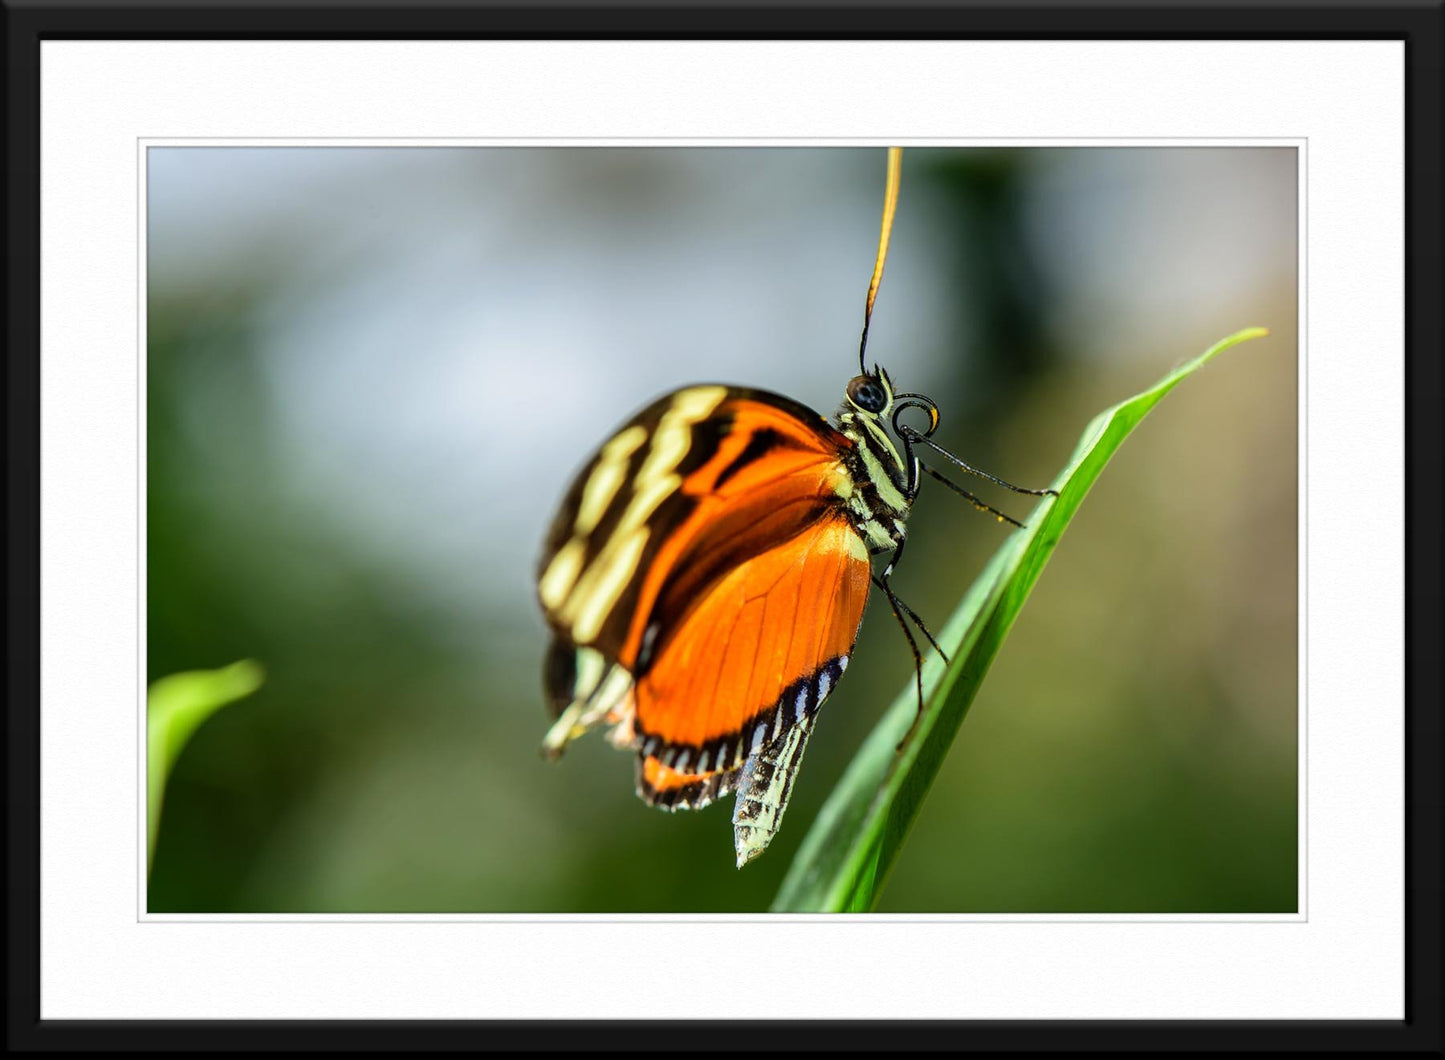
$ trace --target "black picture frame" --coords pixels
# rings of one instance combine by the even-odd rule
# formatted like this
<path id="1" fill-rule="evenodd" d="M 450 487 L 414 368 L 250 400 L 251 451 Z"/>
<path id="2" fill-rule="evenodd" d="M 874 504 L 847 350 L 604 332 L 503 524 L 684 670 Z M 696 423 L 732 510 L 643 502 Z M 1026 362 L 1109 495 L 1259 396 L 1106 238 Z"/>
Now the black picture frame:
<path id="1" fill-rule="evenodd" d="M 1441 727 L 1440 723 L 1442 399 L 1441 355 L 1441 121 L 1442 3 L 1431 2 L 1228 5 L 1221 3 L 954 2 L 882 8 L 840 3 L 663 5 L 428 3 L 314 3 L 285 7 L 256 3 L 4 3 L 6 107 L 7 421 L 8 948 L 7 1045 L 17 1051 L 60 1049 L 604 1049 L 689 1048 L 1058 1050 L 1365 1050 L 1441 1053 Z M 39 990 L 40 494 L 41 490 L 39 317 L 40 45 L 58 39 L 319 39 L 602 38 L 1014 39 L 1402 39 L 1406 46 L 1407 367 L 1406 553 L 1407 795 L 1407 1013 L 1403 1021 L 799 1022 L 359 1022 L 41 1021 Z"/>

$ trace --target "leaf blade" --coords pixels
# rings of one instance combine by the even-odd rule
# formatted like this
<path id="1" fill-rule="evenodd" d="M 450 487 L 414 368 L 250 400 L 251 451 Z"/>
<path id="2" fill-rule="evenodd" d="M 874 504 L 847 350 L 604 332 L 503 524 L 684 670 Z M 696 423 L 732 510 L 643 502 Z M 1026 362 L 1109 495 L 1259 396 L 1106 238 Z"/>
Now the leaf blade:
<path id="1" fill-rule="evenodd" d="M 1265 328 L 1247 328 L 1224 338 L 1147 389 L 1101 412 L 1087 425 L 1068 463 L 1052 483 L 1060 496 L 1040 501 L 1024 528 L 1010 536 L 969 589 L 938 637 L 952 660 L 945 666 L 932 658 L 925 666 L 925 686 L 932 685 L 917 729 L 901 750 L 895 750 L 912 724 L 917 705 L 911 682 L 885 713 L 845 771 L 798 850 L 771 907 L 774 912 L 865 912 L 873 907 L 922 802 L 996 654 L 1063 533 L 1109 460 L 1144 417 L 1179 383 L 1229 347 L 1269 334 Z"/>

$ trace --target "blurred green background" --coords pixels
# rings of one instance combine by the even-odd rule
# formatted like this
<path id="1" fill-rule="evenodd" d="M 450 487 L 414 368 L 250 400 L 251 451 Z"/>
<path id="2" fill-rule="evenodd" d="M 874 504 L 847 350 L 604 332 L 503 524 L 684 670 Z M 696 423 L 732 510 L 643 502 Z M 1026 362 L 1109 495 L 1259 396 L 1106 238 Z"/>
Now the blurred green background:
<path id="1" fill-rule="evenodd" d="M 180 758 L 167 793 L 148 896 L 152 912 L 621 912 L 765 910 L 821 802 L 913 664 L 891 616 L 873 601 L 849 675 L 823 711 L 783 827 L 766 856 L 740 872 L 733 867 L 729 800 L 695 814 L 663 815 L 634 797 L 631 760 L 591 736 L 550 766 L 536 752 L 547 723 L 539 682 L 545 635 L 531 580 L 544 528 L 572 473 L 613 428 L 653 396 L 688 382 L 718 381 L 776 389 L 831 413 L 854 369 L 863 298 L 873 259 L 885 166 L 882 149 L 165 148 L 148 150 L 148 678 L 254 658 L 267 670 L 263 688 L 204 723 Z M 928 392 L 944 412 L 939 438 L 970 462 L 1024 485 L 1043 485 L 1066 460 L 1088 418 L 1243 325 L 1267 325 L 1272 336 L 1227 354 L 1169 397 L 1121 451 L 1081 510 L 984 684 L 883 895 L 880 912 L 1280 912 L 1297 908 L 1297 563 L 1296 152 L 1280 148 L 907 149 L 899 209 L 869 349 L 903 389 Z M 924 487 L 895 585 L 918 612 L 940 625 L 1005 531 L 944 490 Z M 1009 493 L 979 490 L 1007 511 L 1028 511 Z"/>

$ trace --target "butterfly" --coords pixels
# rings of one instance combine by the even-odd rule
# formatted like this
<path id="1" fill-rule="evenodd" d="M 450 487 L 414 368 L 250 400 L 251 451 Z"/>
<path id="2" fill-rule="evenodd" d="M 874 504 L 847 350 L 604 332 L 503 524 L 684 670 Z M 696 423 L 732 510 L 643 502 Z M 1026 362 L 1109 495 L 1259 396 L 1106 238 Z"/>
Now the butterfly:
<path id="1" fill-rule="evenodd" d="M 912 648 L 922 715 L 922 658 L 904 615 L 944 654 L 923 622 L 894 592 L 889 579 L 902 555 L 909 511 L 926 473 L 1000 519 L 1019 525 L 923 462 L 922 451 L 1019 492 L 1035 494 L 971 467 L 930 439 L 939 424 L 938 406 L 923 394 L 898 393 L 884 368 L 866 369 L 868 327 L 886 256 L 899 183 L 900 149 L 890 149 L 882 228 L 866 304 L 858 374 L 848 382 L 834 421 L 780 393 L 718 384 L 688 386 L 661 397 L 629 419 L 592 456 L 572 482 L 549 529 L 538 567 L 537 592 L 552 638 L 544 663 L 544 686 L 555 721 L 543 740 L 543 754 L 555 759 L 571 740 L 600 724 L 610 725 L 610 742 L 636 754 L 636 791 L 647 804 L 669 810 L 698 809 L 732 793 L 735 860 L 740 868 L 764 851 L 779 828 L 817 714 L 849 664 L 871 587 L 880 588 Z M 913 408 L 928 416 L 924 430 L 904 423 L 900 415 Z M 889 555 L 881 571 L 874 572 L 874 557 Z"/>

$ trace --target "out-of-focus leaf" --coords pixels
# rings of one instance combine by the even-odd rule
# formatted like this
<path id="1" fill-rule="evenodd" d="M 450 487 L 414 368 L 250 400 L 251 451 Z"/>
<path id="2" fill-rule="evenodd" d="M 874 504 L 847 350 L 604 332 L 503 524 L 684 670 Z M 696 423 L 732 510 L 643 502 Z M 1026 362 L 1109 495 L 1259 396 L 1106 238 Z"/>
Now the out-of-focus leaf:
<path id="1" fill-rule="evenodd" d="M 251 660 L 242 660 L 217 670 L 181 672 L 158 679 L 149 687 L 147 702 L 148 860 L 153 857 L 166 783 L 175 762 L 197 728 L 218 709 L 252 693 L 261 686 L 264 676 L 261 666 Z"/>

